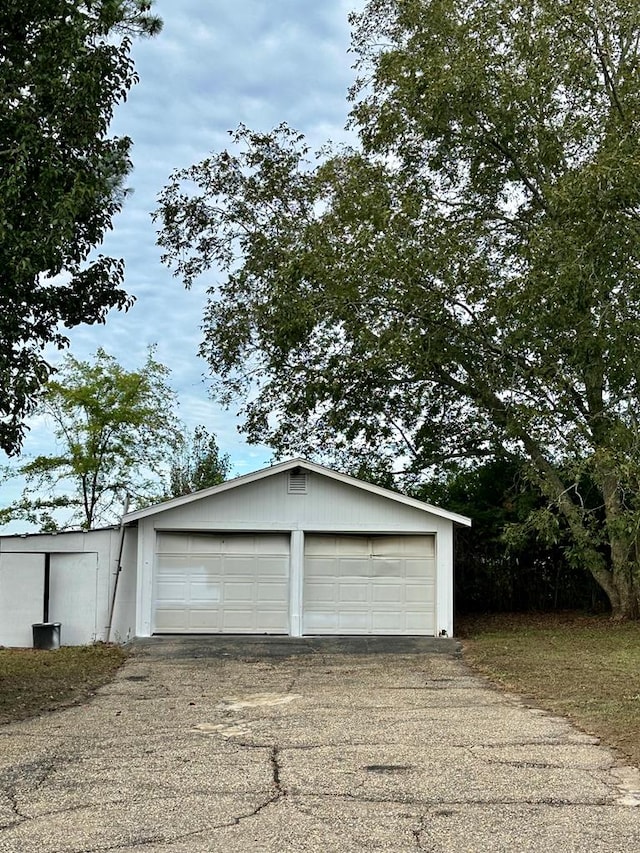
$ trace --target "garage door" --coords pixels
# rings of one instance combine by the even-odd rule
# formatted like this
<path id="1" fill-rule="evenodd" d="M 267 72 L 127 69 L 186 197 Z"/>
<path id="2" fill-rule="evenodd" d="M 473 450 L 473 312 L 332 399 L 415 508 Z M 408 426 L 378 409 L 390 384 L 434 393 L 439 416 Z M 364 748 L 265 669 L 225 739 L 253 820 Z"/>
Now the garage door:
<path id="1" fill-rule="evenodd" d="M 435 635 L 435 540 L 433 536 L 343 536 L 309 535 L 305 539 L 303 633 L 308 634 L 384 634 Z"/>
<path id="2" fill-rule="evenodd" d="M 158 533 L 154 586 L 154 633 L 289 633 L 288 603 L 289 539 L 287 535 L 257 535 L 234 534 L 226 535 Z"/>

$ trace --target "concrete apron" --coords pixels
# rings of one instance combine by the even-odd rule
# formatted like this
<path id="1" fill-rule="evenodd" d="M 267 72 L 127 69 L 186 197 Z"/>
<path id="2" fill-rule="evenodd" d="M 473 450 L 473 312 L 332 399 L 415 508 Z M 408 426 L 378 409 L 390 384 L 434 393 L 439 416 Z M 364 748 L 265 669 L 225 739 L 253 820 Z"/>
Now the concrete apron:
<path id="1" fill-rule="evenodd" d="M 336 639 L 321 641 L 217 637 L 154 639 L 141 643 L 118 677 L 87 705 L 0 728 L 0 852 L 25 853 L 97 853 L 103 851 L 150 853 L 326 851 L 424 851 L 454 853 L 483 851 L 623 853 L 640 849 L 640 773 L 620 765 L 611 753 L 561 719 L 526 706 L 516 696 L 500 693 L 467 671 L 452 640 Z"/>

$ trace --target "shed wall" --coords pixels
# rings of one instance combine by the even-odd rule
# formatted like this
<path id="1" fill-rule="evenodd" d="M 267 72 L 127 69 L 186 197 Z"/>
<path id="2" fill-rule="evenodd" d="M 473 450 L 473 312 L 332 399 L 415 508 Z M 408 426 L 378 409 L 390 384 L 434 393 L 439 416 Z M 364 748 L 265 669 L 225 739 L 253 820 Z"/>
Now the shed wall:
<path id="1" fill-rule="evenodd" d="M 118 530 L 105 530 L 0 537 L 0 646 L 32 646 L 32 623 L 43 621 L 45 552 L 51 553 L 50 568 L 49 621 L 61 623 L 61 640 L 64 645 L 78 645 L 106 639 L 110 605 L 117 558 Z M 136 542 L 137 530 L 131 529 L 126 533 L 124 553 L 128 565 L 121 575 L 111 638 L 124 640 L 133 636 L 135 622 Z"/>

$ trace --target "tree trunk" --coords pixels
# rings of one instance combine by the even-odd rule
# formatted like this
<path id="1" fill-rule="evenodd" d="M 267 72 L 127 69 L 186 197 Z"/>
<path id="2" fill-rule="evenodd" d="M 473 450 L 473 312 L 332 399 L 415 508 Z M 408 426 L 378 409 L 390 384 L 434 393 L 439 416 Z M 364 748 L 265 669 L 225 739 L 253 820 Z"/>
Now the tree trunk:
<path id="1" fill-rule="evenodd" d="M 613 618 L 622 620 L 627 619 L 637 620 L 640 616 L 640 591 L 636 582 L 635 584 L 632 578 L 620 579 L 620 583 L 618 584 L 620 596 L 620 606 L 617 610 L 612 612 Z"/>
<path id="2" fill-rule="evenodd" d="M 614 619 L 640 619 L 640 561 L 637 556 L 640 552 L 635 540 L 626 532 L 625 512 L 620 499 L 620 485 L 615 467 L 612 463 L 606 442 L 609 438 L 606 424 L 596 420 L 597 436 L 601 443 L 596 459 L 596 480 L 603 494 L 607 534 L 611 557 L 609 566 L 602 551 L 601 542 L 595 541 L 584 521 L 584 510 L 571 500 L 568 489 L 538 443 L 507 410 L 501 400 L 478 380 L 474 386 L 465 386 L 450 379 L 449 386 L 463 392 L 489 413 L 494 423 L 520 439 L 537 474 L 537 482 L 541 491 L 562 513 L 571 531 L 575 548 L 581 560 L 608 597 Z M 602 409 L 600 378 L 596 377 L 594 394 L 589 405 L 600 414 Z"/>
<path id="3" fill-rule="evenodd" d="M 607 533 L 609 542 L 611 567 L 606 573 L 610 579 L 611 593 L 603 586 L 609 597 L 612 608 L 612 617 L 618 619 L 640 619 L 640 575 L 634 538 L 628 532 L 628 520 L 620 496 L 620 484 L 607 453 L 601 453 L 597 458 L 596 470 L 599 476 L 604 503 Z M 597 575 L 593 574 L 597 581 L 602 584 Z"/>
<path id="4" fill-rule="evenodd" d="M 612 570 L 594 566 L 590 568 L 592 575 L 607 596 L 611 606 L 612 618 L 619 620 L 634 619 L 640 619 L 640 567 L 626 560 L 622 564 L 617 560 L 615 554 L 616 550 L 615 543 L 612 542 Z"/>

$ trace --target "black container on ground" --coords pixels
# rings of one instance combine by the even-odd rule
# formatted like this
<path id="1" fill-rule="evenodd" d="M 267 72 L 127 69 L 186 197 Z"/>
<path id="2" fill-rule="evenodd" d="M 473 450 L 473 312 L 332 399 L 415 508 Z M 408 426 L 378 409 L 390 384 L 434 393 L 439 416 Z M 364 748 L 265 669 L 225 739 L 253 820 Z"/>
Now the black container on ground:
<path id="1" fill-rule="evenodd" d="M 57 622 L 44 622 L 42 623 L 36 623 L 32 624 L 33 636 L 33 649 L 54 650 L 60 648 L 60 643 L 61 623 Z"/>

